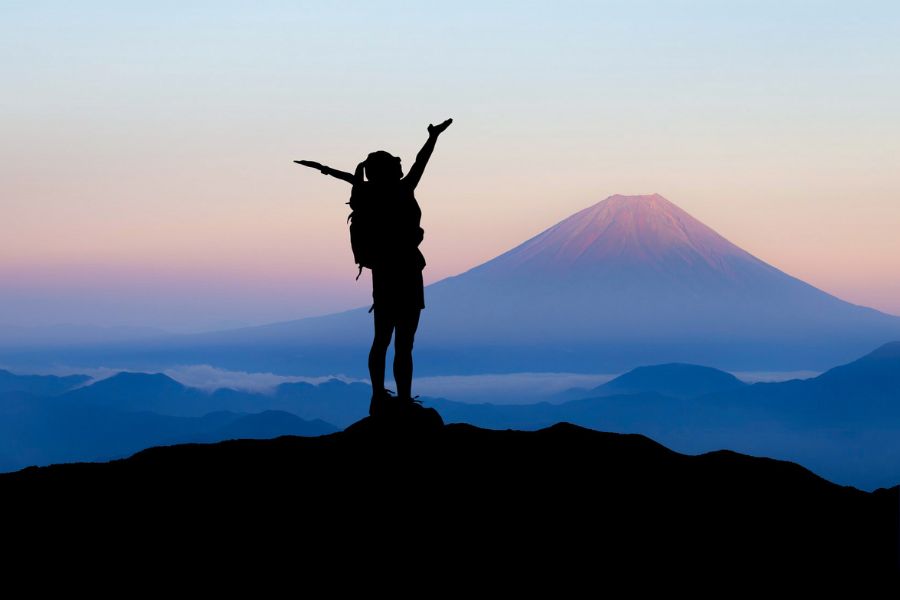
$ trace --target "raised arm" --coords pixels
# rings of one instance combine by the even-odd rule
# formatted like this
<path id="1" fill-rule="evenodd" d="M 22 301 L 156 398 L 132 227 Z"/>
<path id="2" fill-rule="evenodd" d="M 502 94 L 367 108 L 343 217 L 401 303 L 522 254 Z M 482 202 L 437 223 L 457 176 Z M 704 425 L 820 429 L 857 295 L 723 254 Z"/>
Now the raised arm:
<path id="1" fill-rule="evenodd" d="M 329 175 L 347 182 L 353 184 L 362 179 L 362 164 L 358 167 L 355 175 L 350 173 L 338 170 L 313 161 L 301 160 L 295 160 L 294 162 L 298 164 L 319 170 L 323 175 Z"/>
<path id="2" fill-rule="evenodd" d="M 414 189 L 417 186 L 424 172 L 425 168 L 434 149 L 438 136 L 452 123 L 452 119 L 448 119 L 436 126 L 429 124 L 428 129 L 429 137 L 417 155 L 415 162 L 404 179 L 411 184 Z"/>

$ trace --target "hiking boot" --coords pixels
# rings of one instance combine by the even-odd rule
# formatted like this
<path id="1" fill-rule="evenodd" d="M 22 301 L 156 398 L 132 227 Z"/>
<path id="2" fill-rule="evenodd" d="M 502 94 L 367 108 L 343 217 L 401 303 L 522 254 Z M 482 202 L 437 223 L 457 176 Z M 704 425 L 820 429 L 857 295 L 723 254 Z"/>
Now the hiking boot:
<path id="1" fill-rule="evenodd" d="M 418 400 L 418 396 L 413 397 L 398 397 L 392 400 L 392 404 L 400 411 L 416 411 L 424 409 L 424 407 L 421 400 Z"/>
<path id="2" fill-rule="evenodd" d="M 392 396 L 392 392 L 388 389 L 384 389 L 379 392 L 374 392 L 370 401 L 369 414 L 370 416 L 374 417 L 383 415 L 391 410 L 391 408 L 395 401 Z"/>

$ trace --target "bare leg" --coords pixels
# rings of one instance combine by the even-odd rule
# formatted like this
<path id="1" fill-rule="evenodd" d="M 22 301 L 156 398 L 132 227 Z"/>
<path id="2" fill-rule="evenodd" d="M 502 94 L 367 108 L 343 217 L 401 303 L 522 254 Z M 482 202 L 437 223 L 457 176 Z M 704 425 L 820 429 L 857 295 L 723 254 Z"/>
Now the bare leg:
<path id="1" fill-rule="evenodd" d="M 375 306 L 374 315 L 374 322 L 375 330 L 373 342 L 368 359 L 368 365 L 373 394 L 382 392 L 384 387 L 386 355 L 391 339 L 394 326 L 393 319 Z"/>
<path id="2" fill-rule="evenodd" d="M 411 398 L 411 391 L 413 371 L 413 364 L 412 353 L 415 334 L 419 323 L 420 309 L 405 310 L 396 320 L 395 351 L 393 366 L 394 377 L 397 385 L 398 398 L 405 399 Z"/>

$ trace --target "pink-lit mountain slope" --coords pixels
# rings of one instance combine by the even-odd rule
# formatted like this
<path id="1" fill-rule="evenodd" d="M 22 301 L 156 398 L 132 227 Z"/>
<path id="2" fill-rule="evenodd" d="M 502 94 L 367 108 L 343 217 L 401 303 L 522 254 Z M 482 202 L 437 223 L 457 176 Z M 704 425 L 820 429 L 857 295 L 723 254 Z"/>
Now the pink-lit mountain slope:
<path id="1" fill-rule="evenodd" d="M 705 287 L 711 285 L 721 288 L 742 288 L 755 283 L 754 278 L 793 279 L 738 247 L 660 195 L 612 196 L 567 218 L 528 241 L 468 272 L 462 276 L 502 280 L 542 277 L 552 281 L 593 279 L 599 283 L 610 277 L 614 282 L 606 281 L 605 292 L 617 292 L 620 285 L 638 283 L 640 288 L 666 286 L 675 282 L 680 287 L 700 286 L 699 291 L 708 291 Z"/>
<path id="2" fill-rule="evenodd" d="M 835 361 L 851 349 L 859 352 L 900 337 L 900 318 L 842 301 L 750 255 L 660 195 L 613 196 L 576 213 L 515 248 L 463 274 L 440 281 L 428 289 L 422 343 L 437 346 L 474 344 L 516 346 L 515 355 L 527 348 L 557 348 L 558 367 L 568 360 L 583 362 L 581 356 L 593 356 L 605 364 L 617 356 L 635 358 L 634 365 L 656 360 L 694 360 L 726 366 L 772 363 L 779 356 L 792 355 L 807 365 L 817 361 L 811 357 L 825 354 Z"/>
<path id="3" fill-rule="evenodd" d="M 521 371 L 571 371 L 616 372 L 654 363 L 687 362 L 735 370 L 824 369 L 850 360 L 900 336 L 900 318 L 842 301 L 752 256 L 659 195 L 639 196 L 616 195 L 578 212 L 505 253 L 466 272 L 428 286 L 416 344 L 416 374 Z M 316 374 L 340 372 L 364 376 L 373 320 L 366 308 L 272 325 L 170 339 L 142 345 L 135 354 L 141 362 L 150 356 L 154 365 L 200 362 L 241 369 Z M 119 348 L 114 357 L 122 363 L 126 349 Z"/>

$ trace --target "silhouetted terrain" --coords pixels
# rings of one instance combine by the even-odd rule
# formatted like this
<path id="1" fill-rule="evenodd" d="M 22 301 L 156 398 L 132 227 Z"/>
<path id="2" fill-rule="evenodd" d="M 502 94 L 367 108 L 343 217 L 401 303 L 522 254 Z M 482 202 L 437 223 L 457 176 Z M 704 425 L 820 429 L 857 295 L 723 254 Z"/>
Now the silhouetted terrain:
<path id="1" fill-rule="evenodd" d="M 831 484 L 794 464 L 721 451 L 694 457 L 678 454 L 642 436 L 602 433 L 564 424 L 534 432 L 484 430 L 464 425 L 403 430 L 365 422 L 346 431 L 319 438 L 284 437 L 265 441 L 240 441 L 155 448 L 113 463 L 61 465 L 0 476 L 0 492 L 7 507 L 27 522 L 35 498 L 67 497 L 64 509 L 40 515 L 47 527 L 63 529 L 77 540 L 82 533 L 127 553 L 147 552 L 149 540 L 162 540 L 176 552 L 215 552 L 233 557 L 279 548 L 307 576 L 320 568 L 349 573 L 369 565 L 394 563 L 401 573 L 425 563 L 449 576 L 472 580 L 483 574 L 492 582 L 556 581 L 560 586 L 615 577 L 621 566 L 644 568 L 647 574 L 678 567 L 686 578 L 704 580 L 725 569 L 765 578 L 777 571 L 800 578 L 807 570 L 832 577 L 857 577 L 897 570 L 898 488 L 868 493 Z"/>

